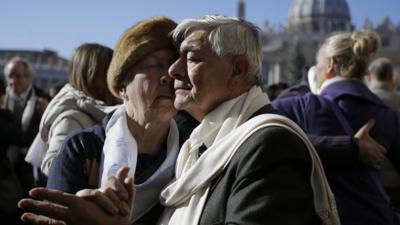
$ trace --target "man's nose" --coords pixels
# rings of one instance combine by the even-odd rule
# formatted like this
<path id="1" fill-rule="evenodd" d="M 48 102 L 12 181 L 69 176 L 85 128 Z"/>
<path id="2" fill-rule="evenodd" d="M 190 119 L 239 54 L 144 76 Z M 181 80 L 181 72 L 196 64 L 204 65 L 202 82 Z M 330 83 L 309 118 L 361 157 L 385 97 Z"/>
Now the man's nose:
<path id="1" fill-rule="evenodd" d="M 186 72 L 186 65 L 185 60 L 183 57 L 179 57 L 169 68 L 168 72 L 170 77 L 174 79 L 181 80 L 185 76 Z"/>

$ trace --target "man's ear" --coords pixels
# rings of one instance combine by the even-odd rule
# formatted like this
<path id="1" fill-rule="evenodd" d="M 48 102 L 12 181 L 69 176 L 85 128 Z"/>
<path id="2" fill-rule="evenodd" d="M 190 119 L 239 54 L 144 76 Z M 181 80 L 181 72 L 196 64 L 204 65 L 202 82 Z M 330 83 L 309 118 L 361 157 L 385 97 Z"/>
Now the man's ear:
<path id="1" fill-rule="evenodd" d="M 244 56 L 237 56 L 233 58 L 233 62 L 232 76 L 246 77 L 248 73 L 249 67 L 249 63 L 246 57 Z"/>
<path id="2" fill-rule="evenodd" d="M 244 56 L 235 56 L 232 60 L 232 73 L 228 85 L 231 90 L 237 90 L 242 88 L 243 87 L 248 85 L 247 78 L 250 65 L 246 57 Z"/>

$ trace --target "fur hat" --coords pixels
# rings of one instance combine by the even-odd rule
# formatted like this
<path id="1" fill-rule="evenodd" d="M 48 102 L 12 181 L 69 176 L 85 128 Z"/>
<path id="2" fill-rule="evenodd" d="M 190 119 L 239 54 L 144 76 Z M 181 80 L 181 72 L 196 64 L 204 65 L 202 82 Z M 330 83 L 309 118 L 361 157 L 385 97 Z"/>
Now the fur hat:
<path id="1" fill-rule="evenodd" d="M 124 81 L 126 81 L 128 75 L 127 71 L 146 55 L 155 51 L 162 49 L 174 49 L 173 43 L 169 33 L 176 27 L 176 23 L 171 19 L 164 17 L 153 17 L 139 22 L 124 32 L 124 33 L 116 45 L 112 59 L 108 69 L 107 78 L 108 87 L 112 94 L 119 97 L 119 91 L 122 87 Z"/>

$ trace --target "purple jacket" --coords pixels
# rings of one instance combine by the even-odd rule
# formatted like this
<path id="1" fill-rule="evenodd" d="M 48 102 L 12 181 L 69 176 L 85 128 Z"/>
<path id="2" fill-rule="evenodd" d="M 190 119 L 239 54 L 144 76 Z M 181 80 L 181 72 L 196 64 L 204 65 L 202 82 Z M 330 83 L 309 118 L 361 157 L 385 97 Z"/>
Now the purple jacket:
<path id="1" fill-rule="evenodd" d="M 361 82 L 352 80 L 334 82 L 326 87 L 319 96 L 310 94 L 299 97 L 286 98 L 273 102 L 273 106 L 285 114 L 301 126 L 306 133 L 317 136 L 325 136 L 348 135 L 333 110 L 325 96 L 332 99 L 354 132 L 360 129 L 371 117 L 377 122 L 369 134 L 388 150 L 387 156 L 392 162 L 397 171 L 400 171 L 400 122 L 397 114 L 391 110 Z M 316 148 L 324 165 L 327 177 L 336 199 L 340 218 L 343 225 L 361 224 L 378 225 L 388 225 L 395 224 L 393 213 L 389 207 L 388 198 L 380 181 L 378 171 L 373 168 L 365 166 L 357 161 L 357 156 L 354 152 L 341 149 L 337 151 L 320 151 Z"/>

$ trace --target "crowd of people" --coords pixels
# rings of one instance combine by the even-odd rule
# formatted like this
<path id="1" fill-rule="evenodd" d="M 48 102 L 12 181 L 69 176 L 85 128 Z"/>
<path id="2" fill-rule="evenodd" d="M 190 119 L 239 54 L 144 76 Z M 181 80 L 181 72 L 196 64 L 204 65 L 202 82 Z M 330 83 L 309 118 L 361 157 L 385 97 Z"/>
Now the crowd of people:
<path id="1" fill-rule="evenodd" d="M 242 19 L 217 15 L 207 15 L 200 18 L 184 20 L 179 24 L 166 17 L 154 17 L 138 22 L 124 32 L 113 50 L 95 43 L 85 43 L 77 48 L 72 58 L 68 83 L 51 97 L 33 85 L 34 72 L 26 59 L 13 58 L 4 68 L 5 83 L 0 83 L 1 162 L 0 183 L 0 218 L 8 224 L 66 224 L 127 225 L 131 224 L 196 225 L 222 224 L 333 225 L 400 225 L 400 215 L 396 209 L 400 208 L 400 95 L 397 91 L 393 67 L 388 59 L 379 58 L 370 63 L 380 44 L 379 36 L 371 31 L 346 32 L 333 35 L 325 40 L 317 53 L 315 66 L 306 71 L 300 84 L 288 88 L 282 84 L 263 92 L 260 82 L 262 55 L 260 28 Z"/>

